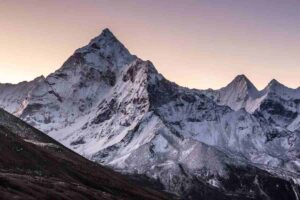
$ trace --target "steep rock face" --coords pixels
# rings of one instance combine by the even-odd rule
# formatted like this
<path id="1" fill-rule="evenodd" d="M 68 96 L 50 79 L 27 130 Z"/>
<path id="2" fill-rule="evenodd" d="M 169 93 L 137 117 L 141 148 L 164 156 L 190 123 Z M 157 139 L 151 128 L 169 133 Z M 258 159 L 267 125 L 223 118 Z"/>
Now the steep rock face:
<path id="1" fill-rule="evenodd" d="M 270 113 L 270 109 L 267 104 L 258 112 L 247 112 L 243 109 L 254 100 L 263 97 L 245 76 L 240 76 L 221 91 L 199 91 L 181 87 L 167 80 L 158 73 L 151 62 L 142 60 L 132 55 L 128 51 L 115 37 L 107 28 L 86 46 L 76 51 L 64 64 L 60 69 L 34 85 L 27 98 L 22 99 L 22 104 L 16 110 L 15 114 L 78 153 L 94 161 L 111 167 L 124 173 L 143 175 L 161 182 L 166 190 L 183 195 L 187 200 L 199 197 L 209 198 L 218 193 L 215 199 L 232 199 L 234 195 L 238 199 L 285 199 L 274 191 L 291 194 L 290 199 L 297 199 L 298 187 L 291 181 L 282 180 L 292 178 L 296 182 L 299 177 L 299 132 L 270 123 L 263 112 Z M 274 182 L 269 187 L 266 180 Z M 279 115 L 279 121 L 284 119 Z M 7 90 L 3 87 L 2 92 Z"/>

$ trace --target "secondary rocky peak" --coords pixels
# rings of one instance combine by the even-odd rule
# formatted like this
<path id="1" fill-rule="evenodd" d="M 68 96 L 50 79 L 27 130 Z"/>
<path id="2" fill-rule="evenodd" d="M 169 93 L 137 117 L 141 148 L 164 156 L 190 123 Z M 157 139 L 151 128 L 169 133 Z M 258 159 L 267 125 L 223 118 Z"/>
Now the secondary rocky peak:
<path id="1" fill-rule="evenodd" d="M 258 92 L 257 88 L 253 85 L 253 84 L 246 76 L 242 74 L 235 77 L 233 81 L 231 82 L 224 88 L 221 90 L 230 90 L 232 92 L 236 93 L 236 92 L 245 94 L 256 95 Z"/>
<path id="2" fill-rule="evenodd" d="M 294 90 L 290 88 L 289 88 L 282 84 L 278 81 L 276 79 L 272 79 L 268 84 L 263 90 L 262 93 L 268 93 L 270 92 L 275 93 L 279 93 L 277 92 L 282 93 L 291 92 Z"/>
<path id="3" fill-rule="evenodd" d="M 237 81 L 249 81 L 249 80 L 244 74 L 240 74 L 236 76 L 234 80 Z"/>
<path id="4" fill-rule="evenodd" d="M 284 85 L 279 82 L 275 79 L 273 79 L 268 83 L 267 88 L 274 88 L 272 89 L 279 87 L 286 87 Z"/>
<path id="5" fill-rule="evenodd" d="M 247 87 L 249 89 L 253 89 L 257 91 L 256 87 L 253 84 L 244 74 L 240 74 L 242 75 L 237 75 L 234 79 L 229 85 L 236 85 L 238 84 L 242 86 L 243 85 Z"/>
<path id="6" fill-rule="evenodd" d="M 204 92 L 207 96 L 211 98 L 215 101 L 220 105 L 226 105 L 233 109 L 234 110 L 239 110 L 247 105 L 247 101 L 256 97 L 259 95 L 259 91 L 257 89 L 252 83 L 245 75 L 241 74 L 241 75 L 236 76 L 228 85 L 218 90 L 208 90 Z M 248 110 L 247 107 L 246 110 Z"/>

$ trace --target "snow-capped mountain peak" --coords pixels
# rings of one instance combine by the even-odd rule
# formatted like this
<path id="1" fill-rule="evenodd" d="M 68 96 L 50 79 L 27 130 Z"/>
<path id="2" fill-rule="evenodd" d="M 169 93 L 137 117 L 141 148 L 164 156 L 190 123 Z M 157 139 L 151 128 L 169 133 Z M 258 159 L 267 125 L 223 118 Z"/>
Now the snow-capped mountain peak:
<path id="1" fill-rule="evenodd" d="M 257 95 L 258 91 L 256 87 L 254 85 L 244 74 L 236 76 L 232 82 L 223 89 L 226 90 L 231 90 L 231 88 L 237 89 L 238 91 L 236 92 L 248 93 L 246 94 L 253 95 Z"/>
<path id="2" fill-rule="evenodd" d="M 237 75 L 233 80 L 231 83 L 241 83 L 239 82 L 247 84 L 247 86 L 252 87 L 256 89 L 252 82 L 245 76 L 247 75 L 241 74 L 239 75 Z"/>
<path id="3" fill-rule="evenodd" d="M 300 128 L 300 115 L 299 117 L 300 109 L 300 90 L 286 87 L 286 86 L 274 79 L 270 81 L 266 87 L 262 90 L 258 91 L 252 83 L 243 75 L 239 75 L 227 86 L 218 90 L 208 90 L 202 92 L 214 100 L 221 105 L 226 105 L 230 107 L 235 110 L 245 108 L 246 112 L 259 114 L 264 116 L 269 122 L 281 127 L 288 127 L 289 130 L 296 130 Z"/>
<path id="4" fill-rule="evenodd" d="M 222 105 L 226 105 L 230 107 L 234 110 L 238 110 L 242 108 L 246 108 L 247 110 L 247 101 L 249 101 L 252 99 L 256 98 L 258 95 L 258 91 L 257 89 L 249 79 L 244 75 L 238 75 L 228 85 L 218 90 L 210 90 L 204 91 L 205 94 L 214 100 L 219 104 Z"/>
<path id="5" fill-rule="evenodd" d="M 276 79 L 272 79 L 268 84 L 268 86 L 277 85 L 284 85 L 282 84 L 278 81 Z"/>
<path id="6" fill-rule="evenodd" d="M 274 167 L 284 166 L 293 172 L 298 170 L 297 148 L 298 142 L 295 135 L 287 130 L 285 125 L 293 120 L 295 130 L 300 120 L 294 120 L 295 111 L 291 112 L 283 110 L 286 117 L 284 126 L 268 122 L 269 116 L 275 113 L 278 118 L 283 117 L 277 114 L 282 111 L 281 106 L 276 110 L 277 104 L 267 102 L 262 106 L 268 115 L 257 115 L 253 114 L 262 103 L 269 96 L 268 92 L 264 94 L 258 90 L 245 75 L 239 75 L 225 87 L 219 90 L 199 91 L 181 87 L 167 80 L 161 75 L 157 71 L 150 61 L 144 61 L 132 55 L 120 41 L 113 35 L 109 29 L 105 29 L 99 36 L 91 40 L 89 44 L 77 50 L 63 65 L 60 69 L 40 81 L 33 82 L 30 86 L 17 85 L 18 90 L 12 90 L 6 87 L 0 88 L 3 94 L 11 94 L 9 99 L 0 95 L 0 105 L 7 109 L 6 105 L 14 101 L 14 109 L 19 102 L 17 115 L 32 125 L 48 134 L 69 148 L 92 160 L 112 167 L 126 173 L 142 174 L 160 181 L 169 190 L 177 192 L 185 192 L 187 188 L 194 185 L 192 179 L 199 176 L 201 180 L 216 187 L 223 188 L 227 185 L 223 178 L 229 177 L 234 168 L 242 169 L 249 162 Z M 254 188 L 259 184 L 254 179 L 258 173 L 252 171 L 249 182 L 255 183 Z M 243 184 L 239 182 L 233 190 L 240 190 Z M 271 140 L 279 135 L 275 143 Z M 16 96 L 20 90 L 23 95 Z M 228 165 L 233 168 L 229 170 Z"/>
<path id="7" fill-rule="evenodd" d="M 288 100 L 295 99 L 300 99 L 300 88 L 295 89 L 291 88 L 288 87 L 279 82 L 275 79 L 272 79 L 264 89 L 260 91 L 260 96 L 266 98 L 266 97 L 274 99 Z"/>
<path id="8" fill-rule="evenodd" d="M 101 37 L 99 38 L 103 37 L 112 38 L 116 38 L 109 28 L 104 28 L 106 29 L 103 29 L 101 33 L 98 37 Z"/>
<path id="9" fill-rule="evenodd" d="M 106 28 L 97 36 L 91 40 L 87 46 L 97 49 L 102 47 L 103 48 L 107 45 L 111 45 L 115 43 L 116 44 L 125 48 L 124 46 L 116 37 L 108 28 Z M 92 46 L 93 44 L 98 45 L 100 46 Z"/>
<path id="10" fill-rule="evenodd" d="M 285 86 L 275 79 L 272 79 L 265 88 L 264 90 L 272 90 L 283 89 L 287 89 L 289 88 Z"/>
<path id="11" fill-rule="evenodd" d="M 251 83 L 252 84 L 248 78 L 247 79 L 246 75 L 242 74 L 237 75 L 235 78 L 234 78 L 232 82 L 244 82 Z"/>
<path id="12" fill-rule="evenodd" d="M 122 48 L 122 50 L 127 51 L 128 54 L 130 54 L 129 52 L 124 46 L 116 37 L 108 28 L 106 28 L 96 37 L 92 39 L 86 47 L 94 49 L 101 49 L 106 50 L 104 49 L 111 47 L 109 48 L 115 47 L 117 46 Z"/>
<path id="13" fill-rule="evenodd" d="M 114 67 L 119 68 L 129 63 L 137 57 L 132 55 L 128 50 L 115 36 L 110 30 L 106 28 L 102 32 L 101 34 L 90 41 L 89 44 L 75 51 L 74 56 L 82 58 L 83 60 L 96 66 L 102 65 L 111 65 Z"/>

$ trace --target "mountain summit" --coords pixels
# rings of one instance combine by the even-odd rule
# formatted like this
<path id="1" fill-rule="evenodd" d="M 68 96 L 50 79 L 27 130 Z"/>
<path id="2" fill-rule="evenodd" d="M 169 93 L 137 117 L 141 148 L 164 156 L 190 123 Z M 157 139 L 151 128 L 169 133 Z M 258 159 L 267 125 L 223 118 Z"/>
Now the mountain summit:
<path id="1" fill-rule="evenodd" d="M 221 105 L 226 105 L 230 107 L 235 110 L 238 110 L 242 108 L 248 108 L 247 106 L 248 102 L 257 97 L 258 95 L 258 91 L 257 89 L 249 79 L 244 75 L 239 75 L 235 77 L 233 81 L 229 83 L 226 87 L 224 87 L 219 90 L 215 91 L 213 90 L 209 90 L 205 91 L 206 95 L 210 96 L 212 98 Z"/>
<path id="2" fill-rule="evenodd" d="M 43 131 L 69 148 L 91 160 L 102 164 L 124 173 L 160 182 L 164 189 L 189 199 L 297 199 L 299 187 L 293 183 L 299 181 L 299 143 L 296 119 L 298 115 L 299 103 L 296 99 L 290 99 L 294 110 L 288 109 L 277 101 L 265 101 L 270 95 L 261 93 L 244 75 L 237 76 L 234 81 L 222 89 L 205 91 L 193 90 L 179 86 L 167 80 L 158 72 L 150 61 L 144 61 L 132 55 L 113 35 L 109 30 L 104 30 L 101 35 L 92 40 L 88 45 L 77 50 L 64 64 L 60 69 L 41 80 L 11 87 L 1 86 L 1 93 L 9 94 L 9 98 L 2 96 L 0 100 L 1 106 L 13 112 L 30 124 Z M 15 103 L 13 109 L 9 106 L 9 102 Z M 294 124 L 292 129 L 288 127 L 290 123 Z M 21 95 L 13 91 L 22 91 Z"/>
<path id="3" fill-rule="evenodd" d="M 240 75 L 236 76 L 232 82 L 228 85 L 225 87 L 236 87 L 241 88 L 249 93 L 252 93 L 257 94 L 258 90 L 257 89 L 253 84 L 246 76 L 242 74 L 243 75 Z"/>

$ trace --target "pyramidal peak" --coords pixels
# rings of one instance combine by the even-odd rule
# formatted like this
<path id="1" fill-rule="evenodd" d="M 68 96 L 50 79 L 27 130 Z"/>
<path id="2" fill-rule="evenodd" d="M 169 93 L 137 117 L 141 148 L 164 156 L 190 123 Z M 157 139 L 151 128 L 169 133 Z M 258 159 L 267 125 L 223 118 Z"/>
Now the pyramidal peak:
<path id="1" fill-rule="evenodd" d="M 109 42 L 109 41 L 113 42 L 117 42 L 121 44 L 121 43 L 111 31 L 110 29 L 106 28 L 98 35 L 98 36 L 91 40 L 90 44 L 94 43 L 105 42 Z"/>
<path id="2" fill-rule="evenodd" d="M 121 48 L 127 51 L 128 51 L 125 47 L 117 38 L 108 28 L 105 28 L 101 33 L 90 41 L 87 45 L 82 48 L 76 51 L 80 51 L 88 49 L 99 50 L 103 49 L 101 50 L 111 47 L 117 48 L 115 47 Z"/>
<path id="3" fill-rule="evenodd" d="M 287 87 L 285 86 L 275 79 L 273 79 L 268 83 L 267 88 L 272 88 L 283 87 Z"/>
<path id="4" fill-rule="evenodd" d="M 276 79 L 272 79 L 268 84 L 262 91 L 262 93 L 274 92 L 285 91 L 290 91 L 295 90 L 290 88 L 289 88 L 282 84 L 278 81 Z"/>
<path id="5" fill-rule="evenodd" d="M 233 81 L 228 84 L 225 88 L 233 88 L 238 91 L 250 92 L 248 93 L 252 94 L 257 94 L 258 90 L 257 89 L 251 81 L 243 74 L 236 76 Z"/>
<path id="6" fill-rule="evenodd" d="M 275 94 L 279 95 L 283 98 L 288 98 L 286 99 L 293 98 L 300 98 L 300 88 L 291 88 L 284 85 L 275 79 L 272 79 L 264 89 L 263 89 L 261 93 L 264 94 Z"/>
<path id="7" fill-rule="evenodd" d="M 241 74 L 237 75 L 234 79 L 234 80 L 239 81 L 249 81 L 249 80 L 244 74 Z"/>
<path id="8" fill-rule="evenodd" d="M 101 34 L 102 35 L 112 37 L 114 37 L 114 35 L 109 28 L 105 28 L 105 30 L 104 28 Z"/>
<path id="9" fill-rule="evenodd" d="M 119 68 L 133 61 L 137 56 L 132 55 L 128 50 L 115 36 L 108 28 L 107 28 L 102 31 L 100 35 L 99 35 L 93 39 L 85 46 L 76 50 L 73 56 L 78 60 L 83 61 L 83 63 L 88 63 L 95 66 L 106 65 L 111 65 L 115 67 Z"/>
<path id="10" fill-rule="evenodd" d="M 272 79 L 268 84 L 267 86 L 272 86 L 273 85 L 280 84 L 279 81 L 275 80 L 277 79 Z"/>
<path id="11" fill-rule="evenodd" d="M 251 81 L 243 74 L 239 75 L 237 75 L 231 83 L 244 83 L 248 85 L 246 86 L 251 86 L 255 87 Z"/>

